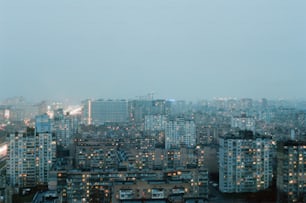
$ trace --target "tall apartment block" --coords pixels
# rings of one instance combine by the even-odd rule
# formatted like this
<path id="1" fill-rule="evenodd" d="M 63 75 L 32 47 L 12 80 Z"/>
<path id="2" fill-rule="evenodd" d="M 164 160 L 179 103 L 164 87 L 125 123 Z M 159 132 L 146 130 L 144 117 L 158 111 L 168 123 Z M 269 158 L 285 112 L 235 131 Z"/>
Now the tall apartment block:
<path id="1" fill-rule="evenodd" d="M 219 188 L 221 192 L 228 193 L 254 192 L 266 189 L 271 185 L 272 181 L 272 138 L 267 136 L 262 136 L 258 134 L 255 134 L 251 131 L 240 131 L 235 134 L 227 134 L 220 137 L 219 156 Z"/>
<path id="2" fill-rule="evenodd" d="M 42 114 L 44 115 L 36 116 L 35 126 L 36 156 L 36 162 L 35 164 L 37 168 L 37 183 L 42 184 L 44 184 L 48 182 L 49 173 L 52 166 L 55 163 L 56 159 L 56 138 L 54 134 L 52 132 L 52 124 L 50 119 L 47 114 Z"/>
<path id="3" fill-rule="evenodd" d="M 54 117 L 53 121 L 52 132 L 54 132 L 56 136 L 57 145 L 62 147 L 67 148 L 72 144 L 72 138 L 73 134 L 77 132 L 78 126 L 78 124 L 76 118 L 72 116 L 67 113 L 65 114 L 63 110 L 64 109 L 58 109 L 54 111 Z"/>
<path id="4" fill-rule="evenodd" d="M 52 122 L 49 116 L 46 113 L 35 117 L 35 129 L 36 133 L 37 133 L 46 132 L 44 133 L 49 132 L 49 134 L 52 130 Z"/>
<path id="5" fill-rule="evenodd" d="M 277 202 L 283 203 L 288 202 L 306 202 L 306 142 L 301 142 L 290 140 L 278 143 L 277 152 Z"/>
<path id="6" fill-rule="evenodd" d="M 91 124 L 98 125 L 99 125 L 110 122 L 118 123 L 127 122 L 128 120 L 128 102 L 125 100 L 105 100 L 99 99 L 101 100 L 93 100 L 95 101 L 88 100 L 84 102 L 83 103 L 83 122 L 89 125 Z"/>
<path id="7" fill-rule="evenodd" d="M 148 131 L 160 131 L 165 130 L 167 122 L 167 116 L 163 115 L 146 115 L 145 118 L 145 130 Z"/>
<path id="8" fill-rule="evenodd" d="M 47 115 L 36 116 L 36 129 L 29 129 L 25 132 L 13 133 L 8 136 L 8 159 L 7 170 L 8 182 L 12 185 L 17 185 L 20 187 L 25 187 L 34 186 L 38 184 L 46 184 L 48 181 L 49 173 L 52 166 L 56 160 L 56 143 L 55 136 L 49 131 L 52 127 L 47 125 L 52 123 L 50 123 Z"/>
<path id="9" fill-rule="evenodd" d="M 165 135 L 165 148 L 168 149 L 179 147 L 182 145 L 188 147 L 195 147 L 196 143 L 196 129 L 194 121 L 190 120 L 187 120 L 183 118 L 176 118 L 176 119 L 168 121 L 166 126 Z"/>
<path id="10" fill-rule="evenodd" d="M 13 186 L 17 185 L 20 187 L 32 186 L 36 184 L 36 168 L 35 164 L 36 160 L 35 161 L 36 155 L 36 138 L 34 134 L 34 130 L 29 128 L 27 132 L 11 133 L 8 137 L 8 148 L 7 173 L 8 183 Z"/>
<path id="11" fill-rule="evenodd" d="M 161 99 L 155 100 L 145 100 L 141 99 L 143 100 L 133 100 L 129 101 L 129 112 L 130 120 L 135 122 L 138 123 L 142 123 L 144 120 L 146 115 L 168 115 L 170 112 L 170 108 L 171 104 L 169 101 Z"/>

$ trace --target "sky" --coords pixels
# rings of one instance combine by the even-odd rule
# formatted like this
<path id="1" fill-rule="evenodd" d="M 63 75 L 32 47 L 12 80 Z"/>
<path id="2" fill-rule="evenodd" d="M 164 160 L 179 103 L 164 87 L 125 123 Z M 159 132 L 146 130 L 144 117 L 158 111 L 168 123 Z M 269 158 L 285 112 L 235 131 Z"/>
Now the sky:
<path id="1" fill-rule="evenodd" d="M 60 0 L 44 1 L 38 0 L 16 1 L 0 0 L 0 99 L 16 96 L 23 96 L 30 100 L 61 99 L 82 100 L 88 98 L 119 98 L 128 99 L 154 93 L 155 98 L 168 98 L 192 100 L 207 99 L 218 97 L 233 97 L 306 99 L 306 0 L 289 1 L 285 0 L 109 0 Z"/>

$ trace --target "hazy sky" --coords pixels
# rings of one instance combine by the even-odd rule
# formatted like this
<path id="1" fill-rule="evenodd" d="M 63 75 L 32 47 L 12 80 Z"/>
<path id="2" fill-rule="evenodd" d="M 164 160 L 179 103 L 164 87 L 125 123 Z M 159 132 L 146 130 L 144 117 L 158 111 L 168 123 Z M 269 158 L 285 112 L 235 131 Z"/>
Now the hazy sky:
<path id="1" fill-rule="evenodd" d="M 134 98 L 154 91 L 157 98 L 172 98 L 192 100 L 224 96 L 262 98 L 306 98 L 306 0 L 146 0 L 52 0 L 48 1 L 36 0 L 19 1 L 9 0 L 0 0 L 0 99 L 12 96 L 23 96 L 30 100 L 38 100 L 46 98 L 67 98 L 80 100 L 86 98 Z"/>

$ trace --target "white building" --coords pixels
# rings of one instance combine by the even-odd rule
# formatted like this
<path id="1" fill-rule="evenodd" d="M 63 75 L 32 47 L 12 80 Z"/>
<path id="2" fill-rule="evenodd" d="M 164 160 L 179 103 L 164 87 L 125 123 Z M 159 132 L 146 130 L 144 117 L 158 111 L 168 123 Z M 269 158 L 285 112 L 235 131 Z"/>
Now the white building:
<path id="1" fill-rule="evenodd" d="M 220 138 L 219 155 L 219 188 L 221 192 L 228 193 L 254 192 L 268 188 L 272 182 L 272 138 L 258 135 L 259 134 L 254 135 L 252 131 L 240 131 L 239 134 L 228 134 Z"/>
<path id="2" fill-rule="evenodd" d="M 231 127 L 234 128 L 239 128 L 241 130 L 248 130 L 254 132 L 255 132 L 255 121 L 254 117 L 249 117 L 244 114 L 240 116 L 236 116 L 232 117 L 231 122 Z"/>
<path id="3" fill-rule="evenodd" d="M 93 100 L 95 101 L 87 100 L 87 101 L 83 103 L 83 122 L 87 124 L 101 125 L 105 123 L 112 122 L 118 123 L 127 122 L 129 117 L 128 116 L 128 102 L 125 100 L 105 100 L 99 99 L 101 100 Z"/>
<path id="4" fill-rule="evenodd" d="M 35 137 L 36 137 L 36 156 L 35 165 L 37 169 L 37 183 L 42 183 L 44 184 L 48 182 L 49 173 L 53 164 L 55 163 L 56 159 L 56 140 L 55 136 L 51 133 L 37 133 Z"/>
<path id="5" fill-rule="evenodd" d="M 53 132 L 55 132 L 57 144 L 65 148 L 69 147 L 72 142 L 73 142 L 72 138 L 73 134 L 77 132 L 77 130 L 78 126 L 76 118 L 72 116 L 68 113 L 64 114 L 64 113 L 63 109 L 58 109 L 54 112 L 53 127 Z"/>
<path id="6" fill-rule="evenodd" d="M 160 131 L 165 130 L 167 122 L 167 117 L 164 115 L 146 115 L 145 118 L 145 130 L 148 131 Z"/>
<path id="7" fill-rule="evenodd" d="M 20 187 L 25 187 L 34 186 L 42 183 L 44 184 L 48 182 L 48 176 L 52 165 L 55 161 L 56 156 L 56 144 L 54 136 L 50 133 L 35 133 L 34 130 L 28 130 L 27 132 L 23 132 L 15 133 L 10 134 L 8 138 L 8 155 L 7 174 L 9 181 L 10 185 L 14 186 L 17 185 Z"/>
<path id="8" fill-rule="evenodd" d="M 33 132 L 25 132 L 13 133 L 8 136 L 8 153 L 7 168 L 7 172 L 8 182 L 13 186 L 17 185 L 21 187 L 35 185 L 36 181 L 36 169 L 35 165 L 36 151 L 36 143 L 34 134 L 34 130 Z"/>
<path id="9" fill-rule="evenodd" d="M 29 129 L 25 132 L 13 133 L 8 136 L 8 155 L 7 174 L 9 182 L 13 186 L 17 185 L 20 187 L 30 186 L 34 186 L 37 184 L 44 184 L 48 182 L 49 173 L 52 166 L 56 160 L 56 140 L 55 136 L 51 132 L 51 124 L 50 120 L 47 115 L 36 116 L 36 129 Z"/>
<path id="10" fill-rule="evenodd" d="M 196 129 L 194 121 L 188 120 L 183 119 L 185 118 L 176 118 L 175 120 L 171 120 L 167 122 L 165 133 L 165 148 L 168 149 L 175 147 L 179 147 L 183 145 L 187 147 L 194 147 L 196 144 Z"/>

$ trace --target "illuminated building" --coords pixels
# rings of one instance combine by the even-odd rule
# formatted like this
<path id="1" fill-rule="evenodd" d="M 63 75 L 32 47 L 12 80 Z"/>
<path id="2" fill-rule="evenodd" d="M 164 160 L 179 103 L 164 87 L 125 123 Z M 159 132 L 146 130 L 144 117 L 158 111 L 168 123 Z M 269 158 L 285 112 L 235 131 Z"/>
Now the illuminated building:
<path id="1" fill-rule="evenodd" d="M 47 114 L 43 114 L 43 115 L 36 116 L 35 125 L 35 139 L 36 157 L 35 164 L 36 168 L 37 178 L 37 183 L 43 184 L 47 183 L 48 179 L 49 172 L 52 165 L 56 160 L 56 138 L 54 134 L 52 134 L 52 125 L 51 120 Z"/>
<path id="2" fill-rule="evenodd" d="M 167 149 L 174 148 L 178 147 L 182 145 L 188 147 L 194 147 L 196 143 L 196 130 L 194 121 L 188 120 L 183 119 L 185 118 L 176 118 L 175 120 L 171 120 L 167 122 L 165 133 L 165 148 Z"/>
<path id="3" fill-rule="evenodd" d="M 305 202 L 306 198 L 306 142 L 300 142 L 289 140 L 291 141 L 287 141 L 278 143 L 277 156 L 277 192 L 278 202 Z"/>
<path id="4" fill-rule="evenodd" d="M 7 175 L 8 181 L 11 185 L 15 186 L 16 185 L 20 187 L 32 186 L 36 184 L 36 169 L 35 165 L 36 147 L 36 141 L 34 133 L 34 130 L 30 131 L 25 132 L 13 133 L 8 136 L 8 150 L 7 171 Z"/>
<path id="5" fill-rule="evenodd" d="M 165 130 L 167 122 L 167 117 L 164 115 L 146 115 L 145 118 L 145 130 L 148 131 L 160 131 Z"/>
<path id="6" fill-rule="evenodd" d="M 251 131 L 241 131 L 236 134 L 227 134 L 224 136 L 220 137 L 219 145 L 219 188 L 221 192 L 228 193 L 254 192 L 266 189 L 271 185 L 272 179 L 272 138 L 255 134 Z"/>
<path id="7" fill-rule="evenodd" d="M 36 130 L 28 128 L 26 132 L 13 133 L 8 136 L 8 157 L 7 174 L 10 185 L 17 185 L 20 187 L 30 187 L 34 186 L 38 184 L 46 184 L 48 181 L 49 172 L 52 166 L 56 159 L 56 145 L 55 136 L 49 131 L 51 128 L 51 123 L 46 115 L 36 116 Z"/>

